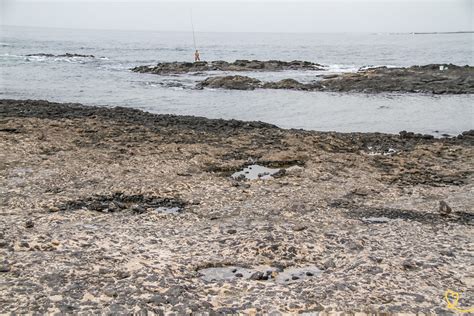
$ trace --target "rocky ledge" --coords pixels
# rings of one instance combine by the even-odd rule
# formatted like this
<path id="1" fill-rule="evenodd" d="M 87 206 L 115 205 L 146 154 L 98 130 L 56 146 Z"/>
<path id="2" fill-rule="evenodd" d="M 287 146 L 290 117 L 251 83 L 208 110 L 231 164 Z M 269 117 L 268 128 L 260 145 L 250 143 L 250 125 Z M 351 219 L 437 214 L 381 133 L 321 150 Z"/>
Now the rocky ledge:
<path id="1" fill-rule="evenodd" d="M 474 306 L 472 269 L 474 130 L 453 138 L 441 139 L 405 132 L 395 135 L 372 133 L 338 133 L 280 129 L 267 123 L 204 119 L 188 116 L 156 115 L 128 108 L 108 108 L 34 101 L 0 100 L 0 197 L 0 309 L 2 313 L 117 314 L 262 314 L 336 312 L 449 314 L 443 296 L 447 288 L 462 293 L 458 305 L 462 310 Z M 271 174 L 258 175 L 255 181 L 233 176 L 237 171 L 257 165 L 273 169 Z"/>
<path id="2" fill-rule="evenodd" d="M 161 75 L 174 74 L 179 74 L 195 72 L 212 71 L 272 71 L 295 70 L 324 70 L 320 64 L 304 61 L 290 61 L 290 62 L 274 60 L 265 61 L 251 60 L 236 60 L 235 62 L 217 61 L 212 61 L 208 62 L 204 61 L 191 63 L 192 62 L 170 62 L 160 63 L 155 66 L 148 65 L 135 67 L 130 70 L 141 73 L 149 73 Z"/>
<path id="3" fill-rule="evenodd" d="M 199 83 L 197 88 L 217 88 L 247 90 L 252 90 L 257 88 L 270 89 L 285 89 L 311 91 L 363 92 L 369 93 L 388 92 L 401 92 L 447 94 L 474 94 L 474 67 L 469 66 L 443 65 L 434 64 L 423 66 L 414 66 L 407 68 L 391 68 L 383 67 L 362 69 L 355 73 L 334 74 L 325 76 L 321 80 L 310 83 L 302 83 L 292 79 L 286 79 L 276 82 L 265 82 L 245 76 L 224 76 L 210 77 Z"/>
<path id="4" fill-rule="evenodd" d="M 48 53 L 38 53 L 34 54 L 28 54 L 25 56 L 30 57 L 64 57 L 73 58 L 71 57 L 78 58 L 95 58 L 95 56 L 93 55 L 88 55 L 72 53 L 68 53 L 56 55 Z"/>

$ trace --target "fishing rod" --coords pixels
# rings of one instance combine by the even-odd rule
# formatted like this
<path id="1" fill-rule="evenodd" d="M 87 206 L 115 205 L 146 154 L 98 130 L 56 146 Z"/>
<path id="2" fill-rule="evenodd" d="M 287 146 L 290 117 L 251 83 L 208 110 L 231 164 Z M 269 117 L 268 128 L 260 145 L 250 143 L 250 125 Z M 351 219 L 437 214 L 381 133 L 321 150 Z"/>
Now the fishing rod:
<path id="1" fill-rule="evenodd" d="M 195 33 L 193 21 L 192 8 L 190 12 L 191 14 L 190 13 L 191 20 L 191 24 L 193 36 L 194 49 L 197 50 L 196 40 L 195 37 Z"/>

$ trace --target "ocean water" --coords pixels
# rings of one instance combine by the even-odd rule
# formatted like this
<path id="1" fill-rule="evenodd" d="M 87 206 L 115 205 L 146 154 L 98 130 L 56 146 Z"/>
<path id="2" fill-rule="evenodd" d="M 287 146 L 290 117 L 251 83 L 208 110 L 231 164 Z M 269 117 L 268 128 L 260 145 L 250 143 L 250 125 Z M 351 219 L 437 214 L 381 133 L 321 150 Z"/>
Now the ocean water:
<path id="1" fill-rule="evenodd" d="M 379 132 L 396 133 L 403 130 L 439 135 L 444 134 L 455 135 L 462 131 L 474 128 L 474 101 L 472 95 L 445 95 L 441 96 L 391 93 L 377 94 L 257 90 L 253 91 L 194 90 L 195 83 L 217 73 L 207 73 L 166 76 L 132 73 L 130 67 L 166 61 L 192 61 L 194 49 L 191 33 L 140 31 L 73 30 L 65 29 L 10 27 L 2 26 L 0 35 L 0 98 L 41 99 L 62 102 L 78 102 L 90 105 L 127 106 L 158 113 L 188 114 L 213 118 L 229 118 L 264 121 L 286 128 L 299 128 L 315 130 L 350 132 Z M 473 64 L 474 34 L 284 34 L 262 33 L 196 33 L 197 43 L 203 60 L 269 59 L 313 61 L 325 65 L 326 70 L 321 72 L 303 71 L 239 73 L 270 81 L 291 77 L 306 82 L 320 79 L 323 74 L 355 71 L 364 66 L 407 66 L 434 63 Z M 41 53 L 60 54 L 71 53 L 92 55 L 96 57 L 47 57 L 36 55 Z"/>

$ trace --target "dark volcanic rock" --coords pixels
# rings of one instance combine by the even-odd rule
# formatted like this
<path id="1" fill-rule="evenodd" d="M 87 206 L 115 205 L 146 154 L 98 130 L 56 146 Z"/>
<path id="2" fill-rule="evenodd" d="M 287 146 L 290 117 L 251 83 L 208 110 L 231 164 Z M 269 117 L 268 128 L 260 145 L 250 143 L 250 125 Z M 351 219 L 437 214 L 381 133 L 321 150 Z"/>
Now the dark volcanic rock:
<path id="1" fill-rule="evenodd" d="M 262 87 L 268 89 L 282 89 L 301 90 L 315 90 L 317 86 L 313 84 L 305 84 L 293 79 L 284 79 L 277 82 L 269 82 L 265 83 Z"/>
<path id="2" fill-rule="evenodd" d="M 4 118 L 13 117 L 30 117 L 54 119 L 71 119 L 89 117 L 100 117 L 101 119 L 114 121 L 127 124 L 134 124 L 138 123 L 154 130 L 160 130 L 163 134 L 168 128 L 171 131 L 167 135 L 169 141 L 178 141 L 183 142 L 183 135 L 176 135 L 176 130 L 187 129 L 191 129 L 193 133 L 200 132 L 216 133 L 220 135 L 223 133 L 235 133 L 239 129 L 245 130 L 260 129 L 268 129 L 273 130 L 278 128 L 274 125 L 262 122 L 247 122 L 235 120 L 209 119 L 203 117 L 189 116 L 181 116 L 165 114 L 161 115 L 154 114 L 135 109 L 123 107 L 117 107 L 110 109 L 103 107 L 86 106 L 72 103 L 66 104 L 57 103 L 39 100 L 12 100 L 2 99 L 0 102 L 0 117 Z"/>
<path id="3" fill-rule="evenodd" d="M 0 272 L 8 272 L 10 271 L 10 267 L 7 263 L 3 263 L 1 264 L 0 265 Z"/>
<path id="4" fill-rule="evenodd" d="M 95 58 L 95 56 L 93 55 L 88 55 L 72 53 L 68 53 L 57 55 L 46 53 L 38 53 L 34 54 L 28 54 L 25 56 L 30 57 L 70 57 L 89 58 Z"/>
<path id="5" fill-rule="evenodd" d="M 342 74 L 334 78 L 326 79 L 321 82 L 322 86 L 322 90 L 334 91 L 377 92 L 421 92 L 439 94 L 453 94 L 474 93 L 474 67 L 468 66 L 461 66 L 441 64 L 431 64 L 424 66 L 414 66 L 406 68 L 390 68 L 384 67 L 364 69 L 356 73 Z"/>
<path id="6" fill-rule="evenodd" d="M 237 90 L 253 90 L 262 86 L 262 82 L 256 79 L 251 78 L 246 76 L 222 76 L 224 77 L 218 76 L 220 77 L 210 77 L 201 82 L 197 86 L 197 88 L 205 88 L 203 87 L 212 88 L 232 89 Z"/>
<path id="7" fill-rule="evenodd" d="M 358 92 L 376 93 L 381 92 L 404 92 L 444 94 L 467 94 L 474 93 L 474 67 L 450 65 L 428 65 L 426 66 L 414 66 L 407 68 L 390 68 L 384 67 L 364 69 L 356 73 L 346 73 L 337 75 L 325 76 L 321 81 L 305 84 L 293 79 L 286 79 L 276 82 L 263 82 L 249 77 L 239 76 L 210 77 L 198 84 L 198 88 L 205 87 L 244 90 L 252 90 L 256 88 L 275 89 L 283 89 L 313 91 Z M 413 135 L 406 134 L 406 138 Z"/>
<path id="8" fill-rule="evenodd" d="M 75 210 L 83 208 L 95 211 L 110 213 L 130 209 L 133 213 L 140 214 L 145 212 L 146 208 L 175 207 L 182 208 L 186 205 L 183 201 L 176 199 L 164 198 L 152 196 L 145 196 L 141 194 L 135 195 L 126 195 L 117 191 L 115 194 L 105 196 L 103 195 L 98 195 L 83 199 L 72 201 L 70 201 L 59 207 L 62 210 Z"/>
<path id="9" fill-rule="evenodd" d="M 294 70 L 324 70 L 320 64 L 304 61 L 290 61 L 290 62 L 274 60 L 265 61 L 251 60 L 236 60 L 235 62 L 217 61 L 211 61 L 209 62 L 203 61 L 191 63 L 192 62 L 168 62 L 160 63 L 155 66 L 149 65 L 135 67 L 130 70 L 141 73 L 164 74 L 179 74 L 192 72 L 211 71 L 271 71 Z"/>
<path id="10" fill-rule="evenodd" d="M 253 90 L 258 88 L 271 89 L 279 89 L 302 90 L 308 91 L 313 90 L 318 90 L 320 86 L 317 84 L 307 84 L 301 83 L 296 80 L 292 79 L 284 79 L 280 81 L 276 82 L 263 82 L 257 79 L 252 78 L 247 76 L 241 76 L 237 75 L 235 76 L 222 76 L 210 77 L 199 83 L 197 86 L 198 89 L 207 88 L 216 88 L 238 90 Z"/>

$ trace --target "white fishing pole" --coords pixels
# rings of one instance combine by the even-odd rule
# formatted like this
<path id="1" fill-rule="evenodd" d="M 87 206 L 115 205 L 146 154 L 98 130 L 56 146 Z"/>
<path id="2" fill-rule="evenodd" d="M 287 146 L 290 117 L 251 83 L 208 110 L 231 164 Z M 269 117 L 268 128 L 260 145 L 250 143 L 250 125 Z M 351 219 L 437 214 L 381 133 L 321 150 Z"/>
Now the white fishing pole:
<path id="1" fill-rule="evenodd" d="M 191 11 L 191 24 L 193 36 L 193 41 L 195 50 L 197 50 L 196 40 L 195 37 L 195 33 L 193 21 L 192 8 Z"/>

